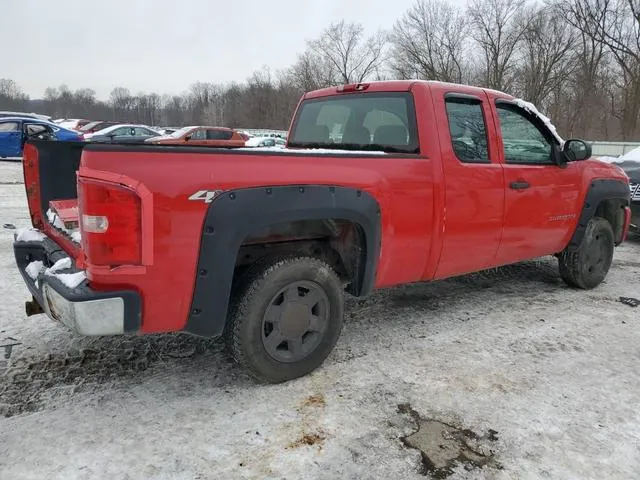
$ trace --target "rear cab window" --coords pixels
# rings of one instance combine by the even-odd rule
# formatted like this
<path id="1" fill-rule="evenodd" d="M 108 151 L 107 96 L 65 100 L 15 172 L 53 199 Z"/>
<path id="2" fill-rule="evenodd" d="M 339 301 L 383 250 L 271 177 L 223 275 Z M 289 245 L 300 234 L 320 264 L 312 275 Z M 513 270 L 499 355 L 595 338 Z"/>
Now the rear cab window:
<path id="1" fill-rule="evenodd" d="M 412 93 L 408 92 L 380 92 L 362 93 L 354 93 L 308 99 L 301 102 L 289 139 L 289 148 L 322 148 L 342 150 L 377 151 L 392 153 L 417 154 L 419 149 L 415 110 Z"/>

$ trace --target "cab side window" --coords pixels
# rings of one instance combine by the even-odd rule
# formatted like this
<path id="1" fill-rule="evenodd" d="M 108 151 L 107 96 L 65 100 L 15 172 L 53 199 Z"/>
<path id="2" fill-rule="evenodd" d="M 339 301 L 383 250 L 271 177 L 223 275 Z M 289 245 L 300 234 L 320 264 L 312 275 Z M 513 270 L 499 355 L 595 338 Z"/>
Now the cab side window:
<path id="1" fill-rule="evenodd" d="M 464 163 L 490 163 L 488 151 L 488 144 L 486 128 L 481 101 L 478 99 L 458 97 L 453 96 L 445 100 L 450 133 L 453 149 L 458 159 Z"/>
<path id="2" fill-rule="evenodd" d="M 509 164 L 550 165 L 554 164 L 551 143 L 539 127 L 533 123 L 521 109 L 515 106 L 507 104 L 496 104 L 498 113 L 503 142 L 505 162 Z"/>

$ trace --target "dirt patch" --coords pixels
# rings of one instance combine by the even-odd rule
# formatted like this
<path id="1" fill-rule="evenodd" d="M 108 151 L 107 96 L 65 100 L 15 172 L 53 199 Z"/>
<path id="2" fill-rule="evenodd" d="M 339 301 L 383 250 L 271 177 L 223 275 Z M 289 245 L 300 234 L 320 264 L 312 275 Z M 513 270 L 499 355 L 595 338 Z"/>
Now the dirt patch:
<path id="1" fill-rule="evenodd" d="M 301 415 L 299 427 L 297 424 L 296 429 L 300 428 L 300 432 L 296 439 L 288 444 L 285 449 L 293 449 L 305 446 L 316 446 L 321 449 L 327 436 L 320 424 L 324 414 L 324 409 L 327 404 L 325 396 L 322 391 L 305 397 L 299 404 L 296 410 Z"/>
<path id="2" fill-rule="evenodd" d="M 322 407 L 326 406 L 326 401 L 324 395 L 320 393 L 321 394 L 316 394 L 308 396 L 301 402 L 299 411 L 300 410 L 306 407 Z"/>
<path id="3" fill-rule="evenodd" d="M 501 467 L 494 457 L 492 443 L 498 440 L 498 432 L 490 429 L 485 435 L 481 436 L 468 429 L 464 429 L 433 419 L 422 418 L 409 404 L 402 404 L 398 406 L 398 413 L 408 414 L 416 424 L 416 431 L 400 438 L 405 446 L 419 451 L 422 459 L 420 471 L 421 475 L 430 475 L 437 479 L 443 479 L 453 474 L 455 466 L 461 465 L 468 470 L 489 466 L 500 470 Z"/>
<path id="4" fill-rule="evenodd" d="M 285 448 L 289 449 L 293 449 L 298 448 L 304 446 L 315 446 L 322 447 L 323 444 L 326 438 L 326 436 L 323 432 L 319 431 L 317 432 L 309 433 L 305 433 L 301 435 L 298 439 L 291 443 Z"/>

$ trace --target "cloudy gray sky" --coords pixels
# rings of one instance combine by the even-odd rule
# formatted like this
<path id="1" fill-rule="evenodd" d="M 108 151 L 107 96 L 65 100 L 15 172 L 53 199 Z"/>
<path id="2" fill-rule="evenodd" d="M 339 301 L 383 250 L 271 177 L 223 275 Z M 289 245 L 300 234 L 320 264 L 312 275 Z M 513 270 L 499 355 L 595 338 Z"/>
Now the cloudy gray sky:
<path id="1" fill-rule="evenodd" d="M 99 97 L 105 98 L 114 86 L 125 86 L 135 92 L 179 93 L 196 81 L 222 82 L 243 79 L 266 64 L 275 69 L 284 68 L 295 61 L 296 54 L 304 49 L 306 39 L 314 38 L 332 21 L 346 20 L 361 22 L 369 33 L 381 28 L 390 28 L 395 20 L 412 4 L 414 0 L 367 0 L 361 3 L 356 0 L 242 0 L 227 2 L 214 0 L 1 0 L 0 31 L 3 39 L 11 39 L 0 60 L 0 78 L 12 78 L 33 98 L 41 97 L 46 87 L 66 84 L 72 89 L 87 87 L 95 89 Z M 451 0 L 459 5 L 463 0 Z"/>

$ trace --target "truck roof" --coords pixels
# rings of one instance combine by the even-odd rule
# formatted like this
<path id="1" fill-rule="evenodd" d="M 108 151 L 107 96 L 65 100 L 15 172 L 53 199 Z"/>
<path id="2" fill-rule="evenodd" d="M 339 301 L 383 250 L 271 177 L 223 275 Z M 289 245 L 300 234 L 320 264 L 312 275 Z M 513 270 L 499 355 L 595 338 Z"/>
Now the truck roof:
<path id="1" fill-rule="evenodd" d="M 386 91 L 409 91 L 415 84 L 422 84 L 430 86 L 436 86 L 454 89 L 457 91 L 478 95 L 485 91 L 509 98 L 514 98 L 506 93 L 493 90 L 464 84 L 450 83 L 437 81 L 417 80 L 402 80 L 382 81 L 360 82 L 364 85 L 368 85 L 366 92 L 377 91 L 383 92 Z M 347 85 L 329 87 L 309 92 L 303 97 L 306 99 L 315 98 L 332 95 L 339 93 L 338 89 Z"/>

